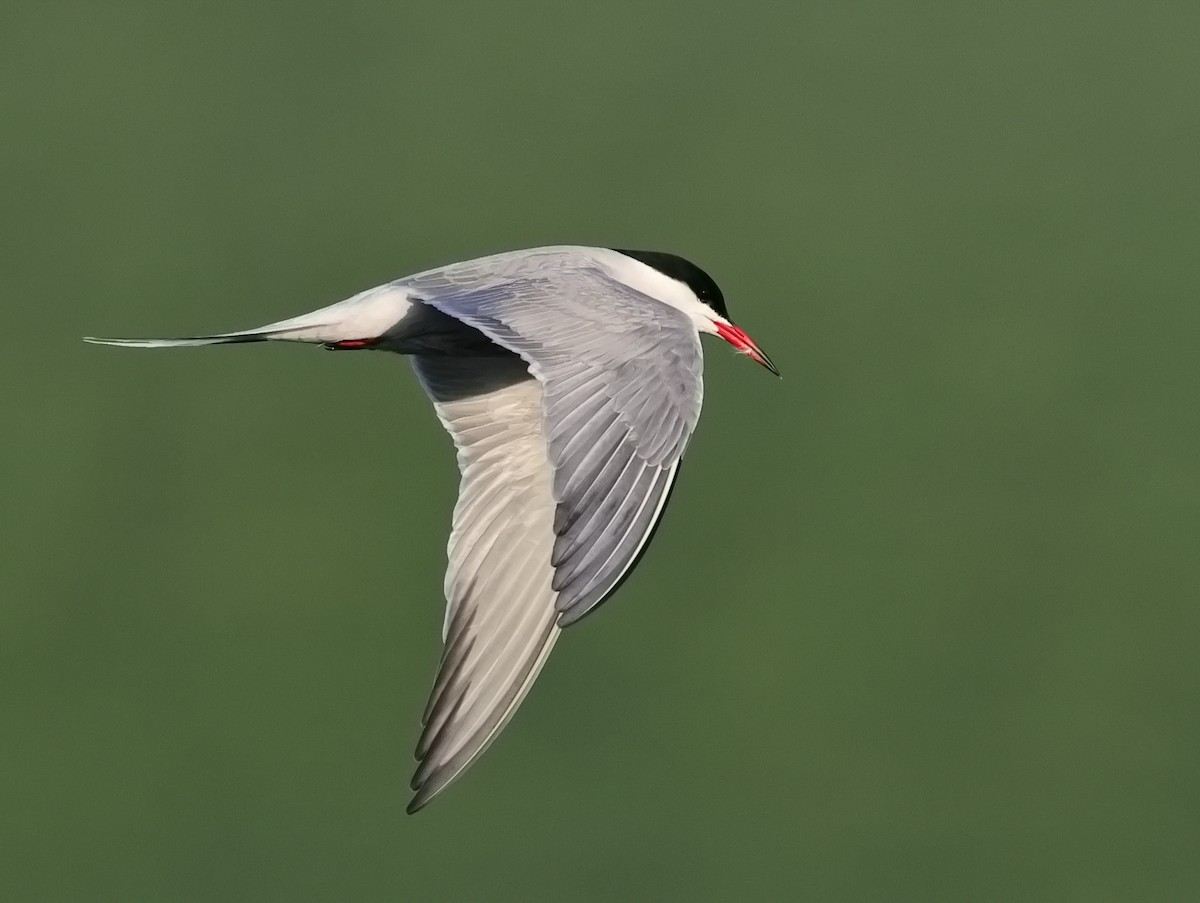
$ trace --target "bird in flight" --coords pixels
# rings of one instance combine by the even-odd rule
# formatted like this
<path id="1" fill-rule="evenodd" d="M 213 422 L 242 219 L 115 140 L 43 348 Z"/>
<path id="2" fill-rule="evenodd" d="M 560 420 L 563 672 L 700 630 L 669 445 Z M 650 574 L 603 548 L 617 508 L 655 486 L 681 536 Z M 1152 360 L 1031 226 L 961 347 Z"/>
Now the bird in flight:
<path id="1" fill-rule="evenodd" d="M 636 565 L 659 523 L 702 406 L 702 333 L 714 334 L 778 376 L 775 365 L 750 337 L 730 320 L 721 290 L 702 269 L 671 253 L 558 246 L 515 251 L 444 266 L 385 284 L 316 311 L 251 330 L 179 339 L 85 339 L 96 344 L 154 348 L 275 341 L 313 343 L 334 350 L 382 350 L 409 355 L 420 382 L 456 447 L 461 480 L 448 547 L 442 655 L 422 722 L 409 813 L 424 807 L 481 755 L 512 716 L 544 664 L 562 629 L 577 622 L 611 596 Z"/>

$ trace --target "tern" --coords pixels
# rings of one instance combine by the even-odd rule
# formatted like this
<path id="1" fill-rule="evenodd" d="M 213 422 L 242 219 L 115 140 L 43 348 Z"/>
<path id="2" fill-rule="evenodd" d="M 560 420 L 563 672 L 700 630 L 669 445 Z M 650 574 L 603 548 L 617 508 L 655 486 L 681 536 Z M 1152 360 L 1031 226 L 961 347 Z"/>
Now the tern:
<path id="1" fill-rule="evenodd" d="M 418 378 L 455 445 L 461 478 L 448 546 L 442 655 L 422 722 L 409 813 L 422 808 L 480 757 L 521 704 L 561 633 L 609 598 L 637 565 L 660 521 L 702 407 L 702 334 L 713 334 L 777 375 L 773 362 L 729 316 L 721 290 L 701 268 L 671 253 L 558 245 L 510 252 L 444 266 L 378 286 L 316 311 L 251 330 L 177 339 L 85 339 L 92 343 L 144 348 L 178 347 L 272 341 L 311 343 L 333 350 L 380 350 L 409 355 Z"/>

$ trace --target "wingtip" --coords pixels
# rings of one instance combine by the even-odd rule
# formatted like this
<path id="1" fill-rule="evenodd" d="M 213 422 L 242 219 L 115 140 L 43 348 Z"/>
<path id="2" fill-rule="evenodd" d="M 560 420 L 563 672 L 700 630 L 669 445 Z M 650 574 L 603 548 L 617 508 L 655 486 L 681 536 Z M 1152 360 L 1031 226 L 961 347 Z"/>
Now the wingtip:
<path id="1" fill-rule="evenodd" d="M 422 799 L 419 794 L 414 796 L 410 802 L 406 806 L 405 811 L 407 815 L 413 815 L 420 811 L 427 804 L 428 800 Z"/>
<path id="2" fill-rule="evenodd" d="M 557 621 L 557 626 L 564 629 L 568 628 L 576 624 L 596 606 L 569 606 L 559 611 Z"/>
<path id="3" fill-rule="evenodd" d="M 453 781 L 453 777 L 447 780 L 440 779 L 435 776 L 421 778 L 419 771 L 410 784 L 413 795 L 406 807 L 406 814 L 412 815 L 424 808 L 446 788 Z"/>

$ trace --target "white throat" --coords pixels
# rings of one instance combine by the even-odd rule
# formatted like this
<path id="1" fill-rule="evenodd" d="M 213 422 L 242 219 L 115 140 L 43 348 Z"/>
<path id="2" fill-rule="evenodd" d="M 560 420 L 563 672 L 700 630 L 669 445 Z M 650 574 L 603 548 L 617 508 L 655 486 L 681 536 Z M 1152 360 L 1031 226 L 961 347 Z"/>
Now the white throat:
<path id="1" fill-rule="evenodd" d="M 613 277 L 644 294 L 685 313 L 700 333 L 718 334 L 714 324 L 728 322 L 705 303 L 701 301 L 687 285 L 636 259 L 608 249 L 597 248 L 592 250 L 598 262 L 605 266 Z"/>

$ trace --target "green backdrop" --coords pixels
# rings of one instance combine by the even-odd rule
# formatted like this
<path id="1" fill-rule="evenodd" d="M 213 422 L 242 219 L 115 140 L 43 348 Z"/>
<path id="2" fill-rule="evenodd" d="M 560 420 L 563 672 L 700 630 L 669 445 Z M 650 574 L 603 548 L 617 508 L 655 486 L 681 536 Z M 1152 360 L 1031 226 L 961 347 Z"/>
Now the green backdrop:
<path id="1" fill-rule="evenodd" d="M 4 3 L 0 11 L 0 278 L 4 436 L 0 450 L 0 897 L 10 900 L 1189 900 L 1200 894 L 1197 401 L 1200 265 L 1200 6 L 1182 3 L 314 4 Z M 242 328 L 303 312 L 413 270 L 504 249 L 563 242 L 674 250 L 698 261 L 721 282 L 735 317 L 777 360 L 784 382 L 710 343 L 706 413 L 665 524 L 639 571 L 612 602 L 565 637 L 524 708 L 489 754 L 427 812 L 403 815 L 417 724 L 438 651 L 444 545 L 456 481 L 451 449 L 403 359 L 259 346 L 140 353 L 82 345 L 82 334 L 172 334 Z"/>

